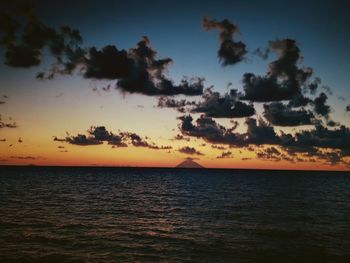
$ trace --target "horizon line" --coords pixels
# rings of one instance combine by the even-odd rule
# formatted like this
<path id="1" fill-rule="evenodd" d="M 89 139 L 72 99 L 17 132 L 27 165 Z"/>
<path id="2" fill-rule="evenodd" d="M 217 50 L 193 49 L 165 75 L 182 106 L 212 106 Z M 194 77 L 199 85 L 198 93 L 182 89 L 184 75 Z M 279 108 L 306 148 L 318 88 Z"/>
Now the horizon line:
<path id="1" fill-rule="evenodd" d="M 349 173 L 349 170 L 329 170 L 321 169 L 323 170 L 311 169 L 284 169 L 262 168 L 239 168 L 211 167 L 191 168 L 187 168 L 172 166 L 174 167 L 160 166 L 123 166 L 101 165 L 47 165 L 25 164 L 0 164 L 0 168 L 7 167 L 52 167 L 75 168 L 113 168 L 119 168 L 123 169 L 127 168 L 136 169 L 166 169 L 189 170 L 230 170 L 253 171 L 281 171 L 286 172 L 284 171 L 307 172 L 332 172 Z"/>

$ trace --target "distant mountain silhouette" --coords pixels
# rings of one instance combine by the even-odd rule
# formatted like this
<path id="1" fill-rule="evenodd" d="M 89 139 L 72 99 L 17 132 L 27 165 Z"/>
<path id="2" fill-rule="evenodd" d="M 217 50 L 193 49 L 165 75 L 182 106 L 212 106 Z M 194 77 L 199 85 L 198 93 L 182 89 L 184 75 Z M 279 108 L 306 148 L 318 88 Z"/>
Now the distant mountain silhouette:
<path id="1" fill-rule="evenodd" d="M 204 167 L 194 161 L 193 160 L 192 158 L 188 158 L 182 162 L 175 167 L 176 168 L 204 168 Z"/>

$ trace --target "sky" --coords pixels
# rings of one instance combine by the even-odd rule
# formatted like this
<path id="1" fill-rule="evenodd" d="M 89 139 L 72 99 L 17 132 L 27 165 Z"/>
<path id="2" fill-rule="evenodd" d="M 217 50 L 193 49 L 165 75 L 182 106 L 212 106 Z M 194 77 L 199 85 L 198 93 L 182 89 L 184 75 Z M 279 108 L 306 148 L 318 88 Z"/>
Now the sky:
<path id="1" fill-rule="evenodd" d="M 350 103 L 349 99 L 350 35 L 347 26 L 350 22 L 348 1 L 169 1 L 73 1 L 1 1 L 0 8 L 0 164 L 139 166 L 173 167 L 187 158 L 209 168 L 298 169 L 339 170 L 350 170 Z"/>

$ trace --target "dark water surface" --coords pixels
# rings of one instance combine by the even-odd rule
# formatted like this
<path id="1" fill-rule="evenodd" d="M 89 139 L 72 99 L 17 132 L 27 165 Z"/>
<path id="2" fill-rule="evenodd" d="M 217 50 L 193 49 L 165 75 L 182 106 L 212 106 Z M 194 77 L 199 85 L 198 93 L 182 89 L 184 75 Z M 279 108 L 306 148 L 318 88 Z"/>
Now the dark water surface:
<path id="1" fill-rule="evenodd" d="M 213 170 L 118 168 L 0 167 L 0 262 L 283 262 L 350 262 L 350 173 L 322 172 Z"/>

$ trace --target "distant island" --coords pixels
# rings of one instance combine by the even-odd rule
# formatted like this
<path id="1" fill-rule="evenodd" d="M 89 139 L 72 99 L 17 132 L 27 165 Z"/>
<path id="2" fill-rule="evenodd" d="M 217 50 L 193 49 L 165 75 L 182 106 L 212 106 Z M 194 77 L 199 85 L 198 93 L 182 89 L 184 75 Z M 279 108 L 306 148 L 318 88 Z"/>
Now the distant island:
<path id="1" fill-rule="evenodd" d="M 194 161 L 193 160 L 192 158 L 186 158 L 186 159 L 175 167 L 176 168 L 206 168 Z"/>

